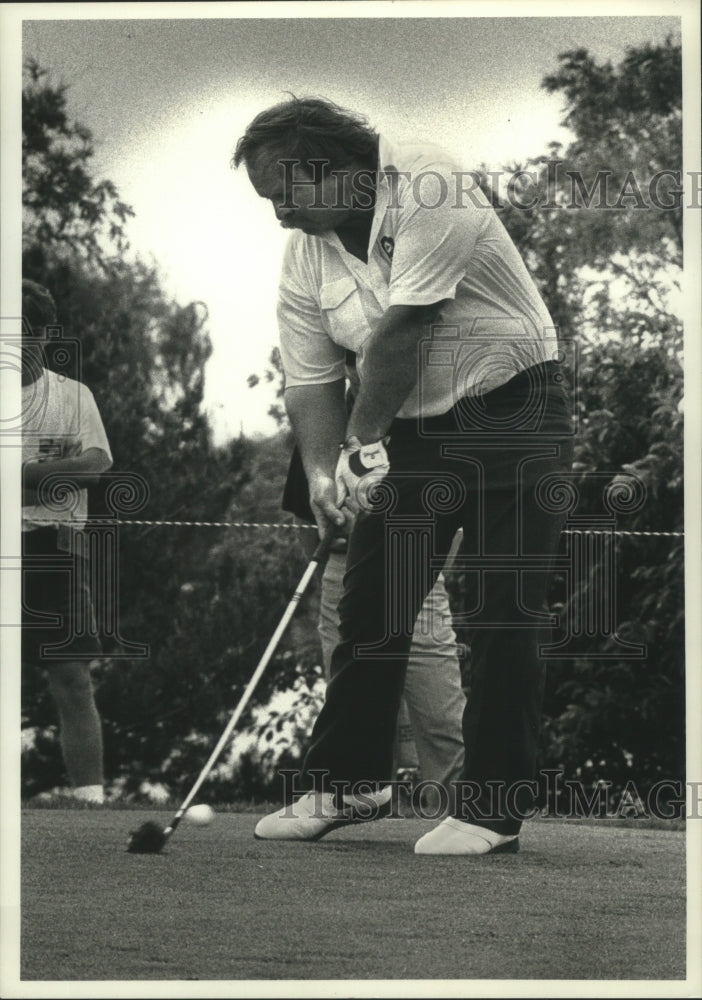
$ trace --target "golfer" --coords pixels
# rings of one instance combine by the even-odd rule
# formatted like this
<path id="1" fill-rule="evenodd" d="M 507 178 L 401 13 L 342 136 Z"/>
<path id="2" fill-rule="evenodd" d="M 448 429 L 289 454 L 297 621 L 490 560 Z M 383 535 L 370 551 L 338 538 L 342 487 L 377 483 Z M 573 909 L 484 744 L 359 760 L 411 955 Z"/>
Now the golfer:
<path id="1" fill-rule="evenodd" d="M 285 252 L 279 291 L 280 348 L 286 380 L 285 401 L 309 482 L 311 506 L 321 532 L 332 524 L 350 531 L 343 596 L 339 607 L 341 640 L 334 651 L 325 702 L 314 726 L 304 768 L 312 790 L 293 805 L 259 821 L 257 838 L 315 840 L 344 823 L 380 816 L 391 798 L 393 741 L 414 621 L 445 560 L 458 527 L 463 529 L 468 602 L 463 624 L 470 629 L 472 681 L 463 727 L 465 759 L 454 812 L 416 843 L 416 853 L 469 855 L 518 850 L 520 826 L 531 806 L 545 671 L 538 648 L 547 638 L 546 587 L 565 512 L 553 500 L 554 485 L 571 464 L 571 422 L 553 321 L 506 230 L 471 178 L 448 154 L 431 146 L 395 144 L 369 127 L 364 119 L 325 100 L 292 98 L 257 115 L 237 144 L 233 164 L 244 163 L 256 194 L 270 201 L 282 227 L 292 230 Z M 344 356 L 355 351 L 360 387 L 348 423 L 344 405 Z"/>

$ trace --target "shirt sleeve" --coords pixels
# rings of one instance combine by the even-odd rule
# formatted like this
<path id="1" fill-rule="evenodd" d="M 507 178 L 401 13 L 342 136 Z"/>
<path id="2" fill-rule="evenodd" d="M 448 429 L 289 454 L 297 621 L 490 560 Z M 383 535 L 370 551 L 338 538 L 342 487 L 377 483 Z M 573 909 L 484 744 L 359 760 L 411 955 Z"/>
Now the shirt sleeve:
<path id="1" fill-rule="evenodd" d="M 457 196 L 455 172 L 446 164 L 438 163 L 424 169 L 409 180 L 403 193 L 398 213 L 389 289 L 389 305 L 430 305 L 445 299 L 454 298 L 458 284 L 468 269 L 471 256 L 481 232 L 487 224 L 491 208 L 487 200 L 463 203 Z"/>
<path id="2" fill-rule="evenodd" d="M 279 288 L 277 315 L 279 330 L 281 358 L 284 371 L 286 387 L 329 383 L 344 378 L 345 370 L 344 364 L 345 352 L 343 347 L 331 340 L 323 324 L 319 304 L 300 272 L 299 262 L 295 260 L 295 243 L 290 239 L 285 252 Z"/>
<path id="3" fill-rule="evenodd" d="M 78 416 L 79 439 L 81 454 L 92 448 L 98 448 L 104 452 L 112 463 L 112 455 L 107 437 L 98 408 L 92 393 L 85 385 L 81 383 L 78 398 L 79 411 Z"/>

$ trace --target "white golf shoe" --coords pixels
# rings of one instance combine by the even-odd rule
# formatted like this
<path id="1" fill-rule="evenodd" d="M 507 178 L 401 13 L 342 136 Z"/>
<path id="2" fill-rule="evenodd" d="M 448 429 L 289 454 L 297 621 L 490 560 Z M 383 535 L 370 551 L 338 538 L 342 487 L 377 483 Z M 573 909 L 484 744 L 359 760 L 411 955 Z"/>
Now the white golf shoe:
<path id="1" fill-rule="evenodd" d="M 377 820 L 388 814 L 391 808 L 391 787 L 387 786 L 378 792 L 364 793 L 360 796 L 344 796 L 342 805 L 336 805 L 333 793 L 307 793 L 292 803 L 260 820 L 254 831 L 254 838 L 265 840 L 294 840 L 315 841 L 332 831 L 349 824 Z"/>
<path id="2" fill-rule="evenodd" d="M 450 817 L 417 841 L 414 850 L 415 854 L 432 855 L 483 855 L 491 853 L 515 853 L 519 851 L 519 842 L 518 835 L 505 836 L 485 828 Z"/>
<path id="3" fill-rule="evenodd" d="M 56 787 L 50 790 L 39 793 L 28 800 L 33 804 L 59 807 L 64 806 L 68 807 L 73 806 L 100 807 L 105 804 L 105 796 L 101 786 L 84 786 L 80 788 L 66 787 Z"/>

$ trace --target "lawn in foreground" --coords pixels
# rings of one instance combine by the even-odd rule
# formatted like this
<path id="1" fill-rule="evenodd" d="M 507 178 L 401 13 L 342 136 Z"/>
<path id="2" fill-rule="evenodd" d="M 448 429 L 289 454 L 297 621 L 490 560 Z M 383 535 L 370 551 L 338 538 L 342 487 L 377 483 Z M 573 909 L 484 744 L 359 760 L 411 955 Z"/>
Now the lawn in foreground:
<path id="1" fill-rule="evenodd" d="M 686 935 L 684 833 L 538 820 L 525 825 L 521 853 L 479 859 L 418 857 L 411 852 L 415 841 L 433 825 L 416 819 L 391 819 L 339 830 L 317 844 L 257 842 L 251 838 L 258 816 L 224 812 L 206 829 L 181 825 L 162 855 L 131 855 L 125 851 L 128 833 L 150 817 L 164 824 L 170 815 L 120 810 L 32 810 L 22 813 L 22 980 L 602 979 L 684 979 Z"/>

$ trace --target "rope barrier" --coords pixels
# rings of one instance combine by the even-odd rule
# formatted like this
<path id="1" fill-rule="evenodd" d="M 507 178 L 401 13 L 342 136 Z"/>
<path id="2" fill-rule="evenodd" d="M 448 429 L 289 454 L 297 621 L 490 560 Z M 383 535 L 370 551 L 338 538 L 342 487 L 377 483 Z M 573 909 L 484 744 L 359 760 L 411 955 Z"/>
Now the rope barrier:
<path id="1" fill-rule="evenodd" d="M 89 524 L 109 524 L 121 527 L 128 526 L 165 526 L 252 529 L 317 530 L 314 525 L 279 522 L 268 523 L 264 522 L 231 522 L 148 520 L 119 520 L 91 518 Z M 563 534 L 614 535 L 622 537 L 684 537 L 684 532 L 668 531 L 636 531 L 614 530 L 614 531 L 590 529 L 564 529 Z"/>
<path id="2" fill-rule="evenodd" d="M 291 523 L 235 522 L 182 521 L 126 520 L 128 521 L 119 520 L 111 521 L 106 518 L 103 522 L 99 519 L 91 519 L 91 523 L 112 523 L 118 526 L 134 525 L 149 526 L 183 526 L 237 528 L 252 529 L 261 528 L 272 529 L 317 530 L 314 525 L 300 525 Z"/>
<path id="3" fill-rule="evenodd" d="M 630 537 L 684 537 L 684 532 L 637 531 L 629 531 L 617 530 L 610 532 L 602 530 L 586 529 L 564 529 L 563 533 L 568 534 L 579 534 L 606 535 L 613 534 L 617 536 Z"/>

